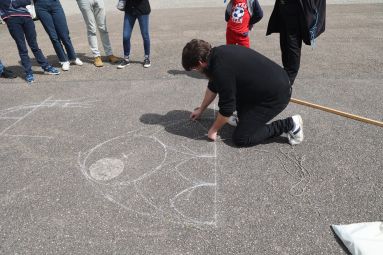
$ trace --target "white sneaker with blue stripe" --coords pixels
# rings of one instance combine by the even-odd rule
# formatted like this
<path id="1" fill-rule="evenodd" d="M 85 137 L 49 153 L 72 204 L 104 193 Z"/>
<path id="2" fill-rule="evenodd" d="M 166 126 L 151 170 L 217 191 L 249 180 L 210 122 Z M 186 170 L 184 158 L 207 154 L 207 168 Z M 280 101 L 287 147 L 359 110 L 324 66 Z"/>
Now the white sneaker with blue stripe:
<path id="1" fill-rule="evenodd" d="M 287 137 L 288 135 L 288 140 L 291 145 L 295 145 L 299 144 L 304 140 L 303 127 L 303 121 L 300 115 L 295 115 L 291 117 L 293 118 L 294 126 L 292 130 L 288 132 Z"/>

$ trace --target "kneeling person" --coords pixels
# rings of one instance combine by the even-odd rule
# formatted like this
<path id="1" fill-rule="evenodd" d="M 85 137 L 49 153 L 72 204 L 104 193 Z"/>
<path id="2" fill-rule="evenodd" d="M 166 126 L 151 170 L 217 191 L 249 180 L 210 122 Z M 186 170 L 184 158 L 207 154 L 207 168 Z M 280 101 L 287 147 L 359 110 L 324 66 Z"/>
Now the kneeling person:
<path id="1" fill-rule="evenodd" d="M 239 121 L 233 135 L 233 142 L 238 146 L 254 146 L 269 138 L 279 136 L 284 133 L 288 134 L 289 143 L 293 145 L 301 143 L 303 139 L 303 129 L 301 116 L 298 115 L 266 124 L 286 108 L 291 98 L 291 86 L 287 75 L 283 68 L 259 53 L 251 49 L 235 45 L 225 45 L 212 48 L 210 44 L 202 40 L 193 39 L 184 47 L 182 55 L 182 65 L 186 71 L 196 70 L 206 75 L 209 81 L 203 100 L 200 106 L 192 112 L 191 117 L 194 120 L 198 119 L 207 107 L 211 104 L 218 94 L 219 98 L 219 112 L 215 121 L 209 130 L 208 135 L 209 139 L 216 140 L 219 129 L 228 122 L 230 116 L 237 110 Z"/>

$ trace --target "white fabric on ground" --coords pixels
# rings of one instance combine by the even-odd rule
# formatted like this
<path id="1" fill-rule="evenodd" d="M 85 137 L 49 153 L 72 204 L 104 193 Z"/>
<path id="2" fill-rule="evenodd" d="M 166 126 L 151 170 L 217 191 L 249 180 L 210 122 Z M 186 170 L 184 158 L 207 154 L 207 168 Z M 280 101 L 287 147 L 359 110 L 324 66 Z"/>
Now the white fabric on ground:
<path id="1" fill-rule="evenodd" d="M 337 235 L 353 255 L 383 255 L 383 222 L 367 222 L 365 223 L 360 223 L 345 225 L 332 225 L 333 229 Z"/>

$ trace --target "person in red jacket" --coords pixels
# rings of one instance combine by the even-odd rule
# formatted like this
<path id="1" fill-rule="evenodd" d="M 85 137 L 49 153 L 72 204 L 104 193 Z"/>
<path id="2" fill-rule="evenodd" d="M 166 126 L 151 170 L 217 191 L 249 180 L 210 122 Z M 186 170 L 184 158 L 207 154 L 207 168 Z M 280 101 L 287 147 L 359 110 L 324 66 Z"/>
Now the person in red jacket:
<path id="1" fill-rule="evenodd" d="M 226 36 L 226 44 L 243 45 L 241 46 L 250 47 L 249 33 L 252 29 L 253 25 L 261 20 L 263 16 L 263 12 L 257 0 L 231 0 L 228 4 L 225 13 L 225 19 L 227 23 Z"/>

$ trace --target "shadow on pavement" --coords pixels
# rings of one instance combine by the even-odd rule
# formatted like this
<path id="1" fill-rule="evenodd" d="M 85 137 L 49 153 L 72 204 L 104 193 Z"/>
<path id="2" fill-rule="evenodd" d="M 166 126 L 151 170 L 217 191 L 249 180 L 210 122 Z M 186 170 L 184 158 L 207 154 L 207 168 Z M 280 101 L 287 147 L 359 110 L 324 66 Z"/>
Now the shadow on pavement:
<path id="1" fill-rule="evenodd" d="M 172 75 L 176 76 L 180 75 L 184 75 L 188 76 L 192 78 L 201 79 L 207 79 L 204 75 L 196 71 L 191 71 L 177 70 L 171 69 L 173 70 L 168 70 L 167 72 Z"/>
<path id="2" fill-rule="evenodd" d="M 145 124 L 154 125 L 162 125 L 166 131 L 172 134 L 189 138 L 190 139 L 195 139 L 195 132 L 193 132 L 193 126 L 185 124 L 181 125 L 176 125 L 172 123 L 178 123 L 183 120 L 187 123 L 189 122 L 191 123 L 193 122 L 190 118 L 191 111 L 179 110 L 173 110 L 163 115 L 155 113 L 148 113 L 144 114 L 140 117 L 140 121 Z M 212 116 L 215 116 L 214 109 L 207 108 L 201 117 L 198 121 L 206 130 L 206 136 L 199 139 L 210 141 L 207 137 L 207 133 L 214 120 Z M 234 131 L 235 127 L 229 125 L 225 125 L 219 132 L 220 140 L 228 146 L 238 148 L 232 141 L 232 135 Z M 260 144 L 269 144 L 274 143 L 287 144 L 288 142 L 286 137 L 278 136 L 280 137 L 269 138 Z"/>
<path id="3" fill-rule="evenodd" d="M 191 111 L 179 110 L 173 110 L 163 115 L 155 113 L 148 113 L 144 114 L 140 117 L 140 121 L 145 124 L 154 125 L 162 125 L 166 131 L 172 134 L 189 138 L 190 139 L 195 139 L 195 133 L 193 129 L 193 122 L 190 118 Z M 213 121 L 213 118 L 207 116 L 214 116 L 214 109 L 207 109 L 198 121 L 206 130 L 206 135 L 208 130 Z M 202 140 L 208 140 L 206 136 L 198 139 Z M 181 120 L 182 124 L 183 125 L 179 125 L 175 123 L 180 123 Z"/>

